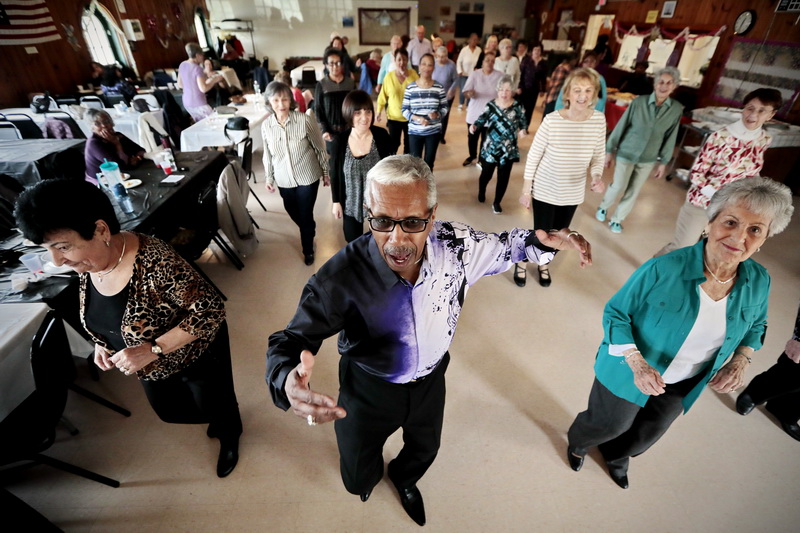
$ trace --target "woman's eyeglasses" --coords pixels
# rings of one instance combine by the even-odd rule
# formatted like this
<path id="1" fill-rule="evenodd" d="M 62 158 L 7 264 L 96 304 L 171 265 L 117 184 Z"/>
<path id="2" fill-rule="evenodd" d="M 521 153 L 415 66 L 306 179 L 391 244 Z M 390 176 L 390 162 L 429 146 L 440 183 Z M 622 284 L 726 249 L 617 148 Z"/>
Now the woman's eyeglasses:
<path id="1" fill-rule="evenodd" d="M 330 67 L 337 67 L 342 66 L 342 62 L 330 62 L 326 64 Z"/>

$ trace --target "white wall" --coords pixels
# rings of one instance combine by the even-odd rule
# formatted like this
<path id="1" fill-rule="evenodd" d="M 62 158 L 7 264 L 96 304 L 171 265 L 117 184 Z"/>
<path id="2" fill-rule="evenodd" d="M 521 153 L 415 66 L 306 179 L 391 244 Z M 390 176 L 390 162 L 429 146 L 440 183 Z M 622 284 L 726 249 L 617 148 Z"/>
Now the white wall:
<path id="1" fill-rule="evenodd" d="M 520 21 L 524 18 L 526 1 L 522 0 L 484 0 L 484 34 L 490 34 L 494 25 L 505 24 L 520 29 Z M 446 33 L 439 31 L 440 20 L 450 20 L 455 21 L 455 16 L 462 2 L 449 0 L 421 0 L 419 19 L 432 20 L 432 27 L 426 27 L 426 32 L 429 36 L 433 32 L 439 33 L 445 42 L 454 38 L 454 33 Z M 450 16 L 444 16 L 440 15 L 440 7 L 450 6 Z M 474 1 L 469 0 L 470 11 L 463 13 L 474 13 Z M 460 38 L 456 40 L 459 44 L 467 39 Z"/>
<path id="2" fill-rule="evenodd" d="M 358 40 L 358 8 L 410 9 L 410 26 L 412 35 L 418 19 L 418 2 L 407 0 L 206 0 L 212 22 L 230 18 L 237 18 L 254 21 L 254 44 L 258 60 L 267 55 L 270 59 L 270 69 L 279 69 L 286 58 L 294 56 L 321 56 L 329 43 L 331 32 L 335 31 L 349 37 L 348 52 L 352 55 L 375 48 L 375 46 L 360 46 Z M 242 42 L 248 55 L 253 52 L 250 37 L 247 33 L 235 33 Z M 344 16 L 353 18 L 355 26 L 345 28 L 341 25 Z"/>

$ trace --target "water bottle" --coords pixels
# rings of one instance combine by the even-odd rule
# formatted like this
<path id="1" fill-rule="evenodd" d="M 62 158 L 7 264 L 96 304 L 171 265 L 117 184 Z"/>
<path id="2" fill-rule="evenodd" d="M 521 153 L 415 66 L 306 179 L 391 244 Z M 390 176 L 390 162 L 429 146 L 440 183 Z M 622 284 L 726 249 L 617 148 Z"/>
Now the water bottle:
<path id="1" fill-rule="evenodd" d="M 162 145 L 163 147 L 161 156 L 162 160 L 161 165 L 166 174 L 171 174 L 178 170 L 173 153 L 169 145 L 169 141 L 164 137 L 162 140 Z"/>
<path id="2" fill-rule="evenodd" d="M 254 90 L 255 98 L 257 99 L 260 97 L 261 93 L 259 83 L 256 81 L 254 81 Z"/>
<path id="3" fill-rule="evenodd" d="M 110 162 L 104 159 L 104 163 L 99 167 L 105 179 L 105 184 L 112 193 L 116 201 L 124 213 L 129 214 L 134 213 L 134 207 L 122 181 L 119 169 L 119 165 L 115 162 Z"/>

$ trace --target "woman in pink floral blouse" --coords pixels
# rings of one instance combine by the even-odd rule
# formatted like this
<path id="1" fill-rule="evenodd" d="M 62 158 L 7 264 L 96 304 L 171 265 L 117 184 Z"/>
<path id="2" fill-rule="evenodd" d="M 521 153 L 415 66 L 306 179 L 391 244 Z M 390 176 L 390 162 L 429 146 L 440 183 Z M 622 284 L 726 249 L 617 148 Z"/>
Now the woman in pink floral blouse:
<path id="1" fill-rule="evenodd" d="M 750 92 L 744 99 L 742 118 L 710 135 L 700 151 L 690 173 L 691 184 L 686 201 L 679 212 L 674 235 L 670 243 L 665 246 L 654 255 L 658 257 L 678 248 L 689 246 L 697 242 L 707 223 L 706 210 L 712 195 L 723 186 L 734 181 L 759 175 L 764 164 L 764 153 L 773 139 L 762 127 L 764 123 L 771 119 L 782 105 L 782 98 L 780 92 L 774 89 L 761 88 Z"/>

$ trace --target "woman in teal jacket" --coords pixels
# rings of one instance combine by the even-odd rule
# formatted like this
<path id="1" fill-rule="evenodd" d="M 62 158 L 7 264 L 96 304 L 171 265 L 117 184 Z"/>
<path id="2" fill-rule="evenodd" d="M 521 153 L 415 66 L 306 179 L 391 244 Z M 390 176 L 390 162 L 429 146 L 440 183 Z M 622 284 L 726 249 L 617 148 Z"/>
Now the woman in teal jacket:
<path id="1" fill-rule="evenodd" d="M 683 248 L 645 263 L 607 303 L 603 317 L 604 339 L 598 351 L 595 366 L 596 377 L 589 398 L 588 409 L 577 416 L 568 433 L 568 460 L 573 470 L 580 470 L 588 447 L 598 445 L 613 479 L 621 488 L 628 488 L 627 471 L 630 457 L 643 453 L 661 437 L 680 413 L 688 411 L 707 384 L 717 392 L 731 393 L 744 383 L 744 371 L 754 351 L 762 346 L 766 325 L 770 278 L 765 268 L 749 258 L 770 236 L 781 232 L 788 224 L 793 209 L 791 193 L 787 187 L 768 179 L 753 178 L 729 184 L 716 193 L 708 207 L 707 237 L 692 247 Z"/>

